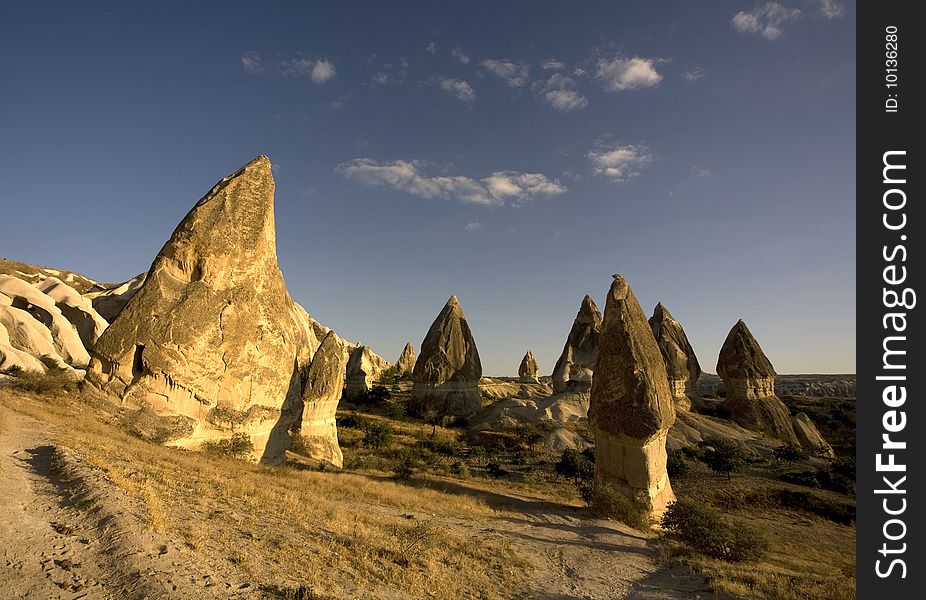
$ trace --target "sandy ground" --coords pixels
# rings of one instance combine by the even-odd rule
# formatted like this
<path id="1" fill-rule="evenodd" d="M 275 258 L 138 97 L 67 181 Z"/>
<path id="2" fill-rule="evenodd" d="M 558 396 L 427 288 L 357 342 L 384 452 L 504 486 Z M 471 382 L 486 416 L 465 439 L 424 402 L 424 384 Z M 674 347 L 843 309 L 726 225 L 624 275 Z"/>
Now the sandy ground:
<path id="1" fill-rule="evenodd" d="M 193 552 L 178 541 L 153 533 L 147 525 L 139 502 L 125 497 L 102 473 L 84 464 L 76 451 L 55 447 L 46 425 L 3 407 L 0 435 L 0 598 L 74 599 L 79 598 L 261 598 L 260 590 L 228 564 Z M 435 525 L 505 538 L 514 543 L 532 566 L 530 597 L 542 600 L 616 599 L 669 600 L 708 598 L 703 580 L 677 572 L 657 569 L 650 541 L 645 535 L 612 522 L 582 518 L 581 514 L 540 498 L 482 490 L 447 479 L 442 485 L 449 491 L 480 495 L 499 510 L 499 517 L 480 521 L 447 519 L 411 514 L 406 518 L 429 521 Z"/>

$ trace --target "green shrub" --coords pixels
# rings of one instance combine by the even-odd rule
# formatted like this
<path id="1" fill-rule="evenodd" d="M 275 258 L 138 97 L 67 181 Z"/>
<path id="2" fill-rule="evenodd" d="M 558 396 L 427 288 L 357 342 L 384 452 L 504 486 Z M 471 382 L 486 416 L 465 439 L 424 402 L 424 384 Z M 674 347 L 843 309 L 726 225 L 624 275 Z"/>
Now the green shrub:
<path id="1" fill-rule="evenodd" d="M 470 472 L 469 468 L 467 464 L 461 461 L 455 461 L 450 467 L 450 471 L 452 474 L 462 478 L 467 478 L 470 476 Z"/>
<path id="2" fill-rule="evenodd" d="M 670 477 L 680 477 L 684 476 L 690 472 L 691 466 L 687 458 L 688 454 L 681 449 L 669 451 L 667 454 L 667 472 Z"/>
<path id="3" fill-rule="evenodd" d="M 719 511 L 708 506 L 688 500 L 678 500 L 668 506 L 661 523 L 669 536 L 686 544 L 696 551 L 707 556 L 730 562 L 754 561 L 762 557 L 769 547 L 767 543 L 757 532 L 742 524 L 732 525 L 724 519 Z"/>
<path id="4" fill-rule="evenodd" d="M 589 513 L 596 517 L 616 520 L 624 523 L 636 529 L 643 530 L 649 527 L 650 523 L 648 518 L 636 505 L 633 501 L 610 486 L 606 485 L 593 484 L 586 487 L 583 495 L 588 505 Z"/>
<path id="5" fill-rule="evenodd" d="M 368 418 L 353 412 L 343 417 L 336 417 L 337 426 L 339 427 L 363 430 L 368 429 L 372 421 Z"/>
<path id="6" fill-rule="evenodd" d="M 774 455 L 776 459 L 787 462 L 789 465 L 797 461 L 805 460 L 807 457 L 807 453 L 796 443 L 792 441 L 788 441 L 774 450 Z"/>
<path id="7" fill-rule="evenodd" d="M 491 462 L 486 465 L 486 470 L 488 474 L 494 477 L 499 477 L 507 475 L 508 471 L 502 468 L 499 464 L 495 462 Z"/>
<path id="8" fill-rule="evenodd" d="M 403 480 L 411 479 L 419 466 L 418 462 L 410 454 L 406 454 L 400 461 L 398 461 L 393 469 L 393 475 L 396 479 Z"/>
<path id="9" fill-rule="evenodd" d="M 594 462 L 583 454 L 573 449 L 566 449 L 562 454 L 554 469 L 556 473 L 564 477 L 572 479 L 574 484 L 579 485 L 580 482 L 591 480 L 594 476 Z"/>
<path id="10" fill-rule="evenodd" d="M 378 449 L 386 447 L 390 445 L 392 441 L 393 428 L 388 424 L 372 422 L 367 428 L 362 442 L 363 446 L 374 449 Z"/>
<path id="11" fill-rule="evenodd" d="M 25 391 L 41 394 L 64 391 L 72 391 L 76 389 L 76 382 L 68 370 L 58 366 L 56 362 L 46 356 L 39 358 L 47 370 L 43 373 L 23 370 L 17 367 L 13 367 L 5 370 L 5 374 L 12 376 L 11 387 Z"/>
<path id="12" fill-rule="evenodd" d="M 242 433 L 235 433 L 229 438 L 203 442 L 201 449 L 206 453 L 242 458 L 249 456 L 253 453 L 254 447 L 249 435 Z"/>
<path id="13" fill-rule="evenodd" d="M 733 473 L 747 472 L 749 466 L 747 454 L 735 441 L 712 436 L 705 439 L 700 444 L 703 449 L 700 459 L 707 464 L 714 471 L 725 475 L 730 480 Z"/>
<path id="14" fill-rule="evenodd" d="M 386 404 L 386 415 L 390 418 L 395 419 L 399 419 L 407 415 L 407 404 L 403 402 L 397 402 L 393 401 Z"/>

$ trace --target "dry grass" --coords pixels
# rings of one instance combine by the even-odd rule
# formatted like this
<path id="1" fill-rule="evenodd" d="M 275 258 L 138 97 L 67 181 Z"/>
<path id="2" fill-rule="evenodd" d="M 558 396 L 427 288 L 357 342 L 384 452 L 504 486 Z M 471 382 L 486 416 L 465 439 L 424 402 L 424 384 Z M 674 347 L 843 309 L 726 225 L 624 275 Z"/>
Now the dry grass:
<path id="1" fill-rule="evenodd" d="M 693 570 L 708 577 L 713 590 L 740 598 L 786 600 L 847 600 L 855 597 L 855 526 L 841 524 L 803 510 L 798 511 L 774 504 L 775 491 L 784 488 L 801 490 L 760 474 L 734 476 L 729 484 L 722 476 L 711 474 L 700 464 L 697 472 L 672 482 L 677 496 L 696 499 L 724 511 L 727 517 L 755 530 L 769 542 L 769 550 L 762 560 L 750 563 L 729 563 L 705 557 L 676 546 L 668 550 L 670 557 L 690 566 Z M 814 489 L 811 494 L 818 495 L 821 501 L 849 503 L 852 498 Z M 730 502 L 734 497 L 755 499 L 755 502 Z"/>
<path id="2" fill-rule="evenodd" d="M 105 472 L 116 485 L 145 506 L 151 530 L 181 538 L 191 548 L 211 557 L 225 557 L 258 583 L 280 589 L 304 586 L 326 597 L 356 597 L 362 590 L 368 597 L 511 598 L 522 587 L 526 565 L 506 541 L 483 540 L 479 527 L 468 528 L 463 520 L 491 520 L 495 513 L 485 502 L 471 495 L 457 495 L 354 473 L 330 473 L 250 464 L 228 458 L 162 447 L 131 436 L 104 414 L 74 400 L 37 397 L 21 392 L 3 394 L 4 404 L 54 426 L 59 432 L 57 442 L 76 450 Z"/>

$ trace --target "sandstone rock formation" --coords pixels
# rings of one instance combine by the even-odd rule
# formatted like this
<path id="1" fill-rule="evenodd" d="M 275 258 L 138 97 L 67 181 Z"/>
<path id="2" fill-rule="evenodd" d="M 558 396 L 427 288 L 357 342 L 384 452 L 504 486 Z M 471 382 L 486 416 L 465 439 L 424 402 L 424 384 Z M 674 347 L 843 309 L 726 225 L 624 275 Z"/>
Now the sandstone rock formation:
<path id="1" fill-rule="evenodd" d="M 43 281 L 36 287 L 53 299 L 65 318 L 74 325 L 85 348 L 90 348 L 102 334 L 108 326 L 108 322 L 94 308 L 90 300 L 84 297 L 68 285 L 55 277 L 49 277 Z"/>
<path id="2" fill-rule="evenodd" d="M 84 296 L 92 302 L 93 307 L 107 322 L 112 322 L 125 305 L 144 283 L 147 273 L 142 273 L 125 282 L 111 286 L 95 286 Z"/>
<path id="3" fill-rule="evenodd" d="M 561 393 L 567 391 L 587 391 L 591 386 L 594 367 L 598 356 L 600 331 L 602 322 L 600 313 L 592 298 L 586 294 L 583 300 L 572 327 L 561 355 L 555 365 L 552 376 L 554 392 Z"/>
<path id="4" fill-rule="evenodd" d="M 597 483 L 609 485 L 633 501 L 644 511 L 657 518 L 663 513 L 667 504 L 675 500 L 666 469 L 666 436 L 675 419 L 674 406 L 663 359 L 642 309 L 626 281 L 619 275 L 615 275 L 607 298 L 600 339 L 600 347 L 591 388 L 589 423 L 595 439 L 596 454 L 595 477 Z"/>
<path id="5" fill-rule="evenodd" d="M 361 345 L 350 350 L 349 357 L 347 361 L 344 394 L 345 400 L 352 400 L 370 391 L 383 373 L 391 366 L 387 361 L 373 352 L 369 347 Z"/>
<path id="6" fill-rule="evenodd" d="M 670 389 L 677 409 L 690 410 L 692 403 L 692 397 L 697 398 L 697 390 L 696 383 L 701 374 L 701 369 L 695 354 L 681 325 L 660 302 L 656 307 L 649 323 L 665 363 Z"/>
<path id="7" fill-rule="evenodd" d="M 797 441 L 788 409 L 775 394 L 774 387 L 776 372 L 756 340 L 743 321 L 739 320 L 730 331 L 721 349 L 717 365 L 717 373 L 724 381 L 727 396 L 723 406 L 729 413 L 732 420 L 749 429 L 762 432 L 785 441 Z"/>
<path id="8" fill-rule="evenodd" d="M 396 369 L 400 375 L 411 375 L 414 369 L 416 358 L 415 352 L 411 342 L 407 342 L 407 343 L 395 364 Z"/>
<path id="9" fill-rule="evenodd" d="M 413 372 L 413 386 L 409 409 L 415 415 L 467 415 L 481 408 L 481 399 L 478 385 L 482 374 L 482 368 L 475 342 L 457 297 L 451 296 L 431 326 L 421 345 L 420 353 Z"/>
<path id="10" fill-rule="evenodd" d="M 269 463 L 282 461 L 301 395 L 299 356 L 309 355 L 307 332 L 299 323 L 298 311 L 287 290 L 277 262 L 273 203 L 274 185 L 269 159 L 262 155 L 213 187 L 182 220 L 149 268 L 146 279 L 94 346 L 88 382 L 132 406 L 149 406 L 159 414 L 184 415 L 196 423 L 193 434 L 175 443 L 194 446 L 205 440 L 227 437 L 238 431 L 250 435 L 256 456 Z"/>
<path id="11" fill-rule="evenodd" d="M 539 368 L 533 354 L 529 349 L 523 358 L 519 366 L 518 373 L 520 380 L 525 383 L 539 383 Z"/>
<path id="12" fill-rule="evenodd" d="M 344 385 L 346 361 L 346 350 L 343 343 L 334 332 L 330 331 L 324 338 L 319 348 L 315 353 L 309 368 L 302 396 L 303 404 L 301 423 L 299 430 L 307 455 L 311 458 L 329 463 L 340 468 L 343 464 L 343 456 L 338 444 L 338 440 L 335 416 Z"/>
<path id="13" fill-rule="evenodd" d="M 835 458 L 835 454 L 832 448 L 825 440 L 806 413 L 801 412 L 791 417 L 792 425 L 796 435 L 798 442 L 802 448 L 811 453 L 815 453 L 828 458 Z"/>
<path id="14" fill-rule="evenodd" d="M 90 356 L 74 324 L 67 319 L 53 298 L 31 284 L 16 277 L 0 273 L 0 321 L 6 327 L 12 346 L 37 358 L 46 356 L 58 363 L 63 369 L 69 366 L 77 369 L 84 369 L 90 361 Z M 92 322 L 94 316 L 88 315 Z"/>

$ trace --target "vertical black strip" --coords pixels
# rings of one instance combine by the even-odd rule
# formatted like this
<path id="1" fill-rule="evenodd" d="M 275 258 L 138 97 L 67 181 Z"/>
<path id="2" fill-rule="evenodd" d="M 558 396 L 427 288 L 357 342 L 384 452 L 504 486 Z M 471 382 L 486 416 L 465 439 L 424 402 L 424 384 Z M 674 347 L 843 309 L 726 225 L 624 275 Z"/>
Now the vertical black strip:
<path id="1" fill-rule="evenodd" d="M 917 126 L 926 111 L 921 91 L 924 65 L 920 53 L 926 25 L 913 14 L 919 3 L 864 0 L 857 6 L 857 399 L 857 559 L 858 597 L 896 600 L 923 597 L 926 569 L 922 549 L 926 539 L 920 526 L 924 500 L 924 441 L 926 426 L 923 408 L 926 370 L 920 301 L 926 302 L 926 297 L 912 299 L 922 288 L 926 266 L 922 256 L 923 216 L 922 178 L 926 177 L 926 155 L 923 151 L 922 131 Z M 882 463 L 904 465 L 906 470 L 877 470 L 878 454 Z M 886 433 L 895 447 L 884 448 Z M 896 167 L 885 171 L 885 160 Z"/>

